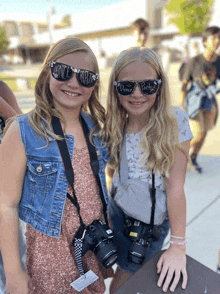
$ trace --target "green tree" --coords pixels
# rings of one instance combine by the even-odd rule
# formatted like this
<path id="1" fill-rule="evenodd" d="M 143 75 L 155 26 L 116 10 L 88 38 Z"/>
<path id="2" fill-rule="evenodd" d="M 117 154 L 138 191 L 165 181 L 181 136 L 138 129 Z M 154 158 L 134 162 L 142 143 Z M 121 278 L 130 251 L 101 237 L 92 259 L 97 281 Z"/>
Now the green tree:
<path id="1" fill-rule="evenodd" d="M 4 27 L 1 27 L 0 25 L 0 52 L 2 52 L 6 50 L 9 44 L 9 41 L 8 41 Z"/>
<path id="2" fill-rule="evenodd" d="M 203 31 L 208 25 L 212 12 L 212 7 L 214 0 L 170 0 L 168 5 L 165 8 L 169 14 L 168 13 L 169 20 L 168 22 L 176 25 L 179 30 L 179 34 L 186 34 L 191 35 L 195 33 L 199 33 Z"/>

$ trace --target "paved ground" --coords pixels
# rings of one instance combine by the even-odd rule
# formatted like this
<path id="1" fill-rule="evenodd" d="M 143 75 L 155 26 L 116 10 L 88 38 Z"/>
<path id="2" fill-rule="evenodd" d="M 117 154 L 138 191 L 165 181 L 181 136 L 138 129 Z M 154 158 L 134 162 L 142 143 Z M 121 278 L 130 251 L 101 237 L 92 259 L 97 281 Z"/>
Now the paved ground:
<path id="1" fill-rule="evenodd" d="M 187 235 L 188 239 L 187 250 L 187 254 L 191 256 L 211 269 L 216 271 L 218 247 L 220 243 L 220 173 L 220 119 L 216 126 L 209 134 L 199 156 L 199 160 L 204 168 L 204 173 L 200 175 L 189 169 L 187 173 L 185 188 L 187 200 Z M 178 105 L 179 103 L 180 84 L 177 75 L 179 64 L 172 63 L 170 69 L 169 76 L 173 105 Z M 15 93 L 19 103 L 25 113 L 34 106 L 34 99 L 33 90 L 24 90 Z M 104 106 L 106 105 L 107 82 L 110 72 L 109 68 L 101 71 L 102 89 L 102 97 L 101 101 Z M 32 70 L 29 66 L 28 71 L 29 75 L 37 74 L 39 71 L 39 67 L 35 66 Z M 110 278 L 106 282 L 107 288 L 110 282 Z M 17 69 L 17 73 L 21 74 L 21 70 Z M 109 294 L 108 287 L 105 294 Z M 165 240 L 165 248 L 167 241 L 169 240 Z M 25 71 L 22 69 L 23 75 Z"/>

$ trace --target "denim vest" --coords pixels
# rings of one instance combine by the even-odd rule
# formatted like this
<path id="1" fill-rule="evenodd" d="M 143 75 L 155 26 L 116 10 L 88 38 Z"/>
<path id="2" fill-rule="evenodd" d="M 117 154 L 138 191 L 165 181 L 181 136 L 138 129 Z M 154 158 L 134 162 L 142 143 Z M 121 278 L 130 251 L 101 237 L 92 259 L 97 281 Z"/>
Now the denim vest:
<path id="1" fill-rule="evenodd" d="M 49 146 L 43 147 L 47 144 L 45 138 L 36 134 L 36 133 L 31 126 L 27 114 L 15 119 L 19 122 L 20 135 L 25 148 L 27 160 L 27 168 L 24 179 L 22 195 L 19 205 L 19 218 L 29 224 L 35 229 L 51 237 L 60 237 L 62 219 L 66 197 L 68 183 L 65 174 L 64 168 L 59 150 L 55 139 L 49 137 Z M 96 147 L 99 164 L 99 175 L 106 203 L 108 202 L 105 175 L 105 170 L 106 164 L 109 159 L 108 151 L 105 144 L 99 140 L 95 132 L 93 139 Z M 65 134 L 65 136 L 69 151 L 72 160 L 73 159 L 74 143 L 74 136 Z M 90 115 L 86 113 L 80 112 L 85 121 L 91 131 L 95 125 Z"/>

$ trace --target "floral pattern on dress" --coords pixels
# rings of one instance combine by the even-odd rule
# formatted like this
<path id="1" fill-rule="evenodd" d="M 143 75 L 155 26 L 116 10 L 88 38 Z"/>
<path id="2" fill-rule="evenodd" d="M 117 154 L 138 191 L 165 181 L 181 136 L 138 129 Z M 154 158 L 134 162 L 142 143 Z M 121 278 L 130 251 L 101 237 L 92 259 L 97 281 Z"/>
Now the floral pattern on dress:
<path id="1" fill-rule="evenodd" d="M 27 259 L 26 264 L 27 268 L 27 272 L 30 277 L 28 294 L 56 294 L 60 293 L 69 294 L 76 294 L 79 292 L 69 285 L 80 277 L 75 259 L 75 252 L 72 242 L 80 226 L 79 216 L 76 208 L 67 197 L 65 204 L 62 219 L 62 224 L 61 233 L 59 238 L 52 238 L 34 229 L 29 225 L 27 225 L 26 239 L 27 241 Z M 72 164 L 74 172 L 74 186 L 76 194 L 80 207 L 80 213 L 83 220 L 87 226 L 97 219 L 104 220 L 102 205 L 98 186 L 90 165 L 90 157 L 88 148 L 87 146 L 80 149 L 74 148 L 74 152 Z M 82 259 L 85 272 L 91 269 L 99 278 L 99 279 L 80 292 L 82 294 L 101 294 L 105 292 L 105 287 L 104 278 L 114 275 L 112 269 L 104 269 L 93 252 L 89 250 Z M 73 196 L 72 188 L 68 185 L 68 193 Z"/>

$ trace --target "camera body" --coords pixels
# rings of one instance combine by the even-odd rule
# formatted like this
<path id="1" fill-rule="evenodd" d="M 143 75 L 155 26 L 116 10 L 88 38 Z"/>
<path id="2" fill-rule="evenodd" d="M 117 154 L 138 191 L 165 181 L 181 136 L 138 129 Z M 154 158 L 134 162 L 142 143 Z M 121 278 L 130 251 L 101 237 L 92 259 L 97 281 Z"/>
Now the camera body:
<path id="1" fill-rule="evenodd" d="M 161 234 L 160 230 L 156 227 L 154 225 L 153 229 L 149 224 L 146 224 L 138 220 L 131 218 L 126 218 L 125 223 L 124 234 L 132 243 L 130 248 L 128 252 L 128 260 L 133 263 L 141 265 L 143 263 L 146 253 L 149 248 L 150 242 L 156 241 L 159 240 Z"/>
<path id="2" fill-rule="evenodd" d="M 118 254 L 117 247 L 115 243 L 114 236 L 112 230 L 108 227 L 106 223 L 100 220 L 94 220 L 86 229 L 83 241 L 82 254 L 83 257 L 86 254 L 88 250 L 90 250 L 94 252 L 97 258 L 102 265 L 107 268 L 111 267 L 116 261 L 117 260 L 119 255 Z M 74 244 L 74 239 L 73 242 Z"/>

